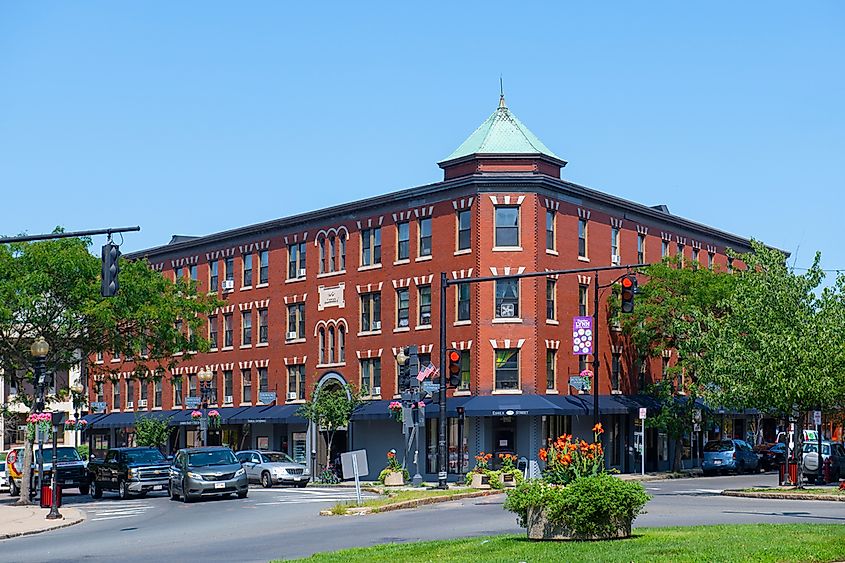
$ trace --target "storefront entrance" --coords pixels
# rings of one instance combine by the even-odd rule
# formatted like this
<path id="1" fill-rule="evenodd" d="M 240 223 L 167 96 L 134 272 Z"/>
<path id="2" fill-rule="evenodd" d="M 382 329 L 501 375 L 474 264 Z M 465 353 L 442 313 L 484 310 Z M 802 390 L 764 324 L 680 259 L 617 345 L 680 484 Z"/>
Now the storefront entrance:
<path id="1" fill-rule="evenodd" d="M 498 454 L 509 454 L 516 455 L 517 450 L 516 439 L 516 417 L 494 417 L 492 431 L 493 442 L 491 452 L 493 455 L 492 466 L 495 470 L 501 467 L 501 461 Z"/>

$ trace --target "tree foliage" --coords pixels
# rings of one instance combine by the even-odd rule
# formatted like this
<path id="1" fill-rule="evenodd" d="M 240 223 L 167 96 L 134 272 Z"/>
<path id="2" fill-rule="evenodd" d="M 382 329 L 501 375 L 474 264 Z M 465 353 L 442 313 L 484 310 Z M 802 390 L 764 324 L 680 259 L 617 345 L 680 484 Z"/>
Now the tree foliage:
<path id="1" fill-rule="evenodd" d="M 135 439 L 137 446 L 155 447 L 160 449 L 167 444 L 173 429 L 169 424 L 170 418 L 160 418 L 152 416 L 136 416 L 135 423 Z"/>
<path id="2" fill-rule="evenodd" d="M 311 422 L 321 429 L 325 429 L 327 436 L 327 451 L 326 466 L 330 465 L 332 444 L 335 435 L 338 429 L 348 426 L 354 413 L 362 404 L 359 394 L 355 388 L 349 384 L 341 385 L 325 385 L 320 388 L 315 387 L 310 399 L 299 408 L 297 414 Z"/>

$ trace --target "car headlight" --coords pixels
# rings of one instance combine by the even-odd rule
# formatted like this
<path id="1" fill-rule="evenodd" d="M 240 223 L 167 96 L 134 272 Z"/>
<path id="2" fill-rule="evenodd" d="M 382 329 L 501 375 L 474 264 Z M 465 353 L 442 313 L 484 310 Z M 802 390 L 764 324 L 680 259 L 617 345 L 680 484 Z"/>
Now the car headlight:
<path id="1" fill-rule="evenodd" d="M 240 468 L 235 472 L 234 477 L 239 477 L 245 474 L 245 470 L 244 468 Z"/>
<path id="2" fill-rule="evenodd" d="M 193 472 L 187 472 L 187 476 L 194 479 L 199 480 L 204 480 L 203 476 L 200 474 Z"/>
<path id="3" fill-rule="evenodd" d="M 128 477 L 133 478 L 137 476 L 139 474 L 138 473 L 137 469 L 133 468 L 130 468 L 128 471 Z"/>

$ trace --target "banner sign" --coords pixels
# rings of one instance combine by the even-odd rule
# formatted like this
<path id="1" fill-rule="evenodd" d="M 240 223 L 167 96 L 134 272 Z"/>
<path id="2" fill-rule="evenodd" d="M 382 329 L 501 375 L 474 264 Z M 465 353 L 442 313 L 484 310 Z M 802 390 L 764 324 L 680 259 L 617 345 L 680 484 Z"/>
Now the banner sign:
<path id="1" fill-rule="evenodd" d="M 107 406 L 106 402 L 90 402 L 91 410 L 94 413 L 104 413 L 106 410 Z"/>
<path id="2" fill-rule="evenodd" d="M 267 391 L 265 392 L 259 392 L 258 394 L 259 402 L 264 403 L 270 403 L 276 400 L 276 391 Z"/>
<path id="3" fill-rule="evenodd" d="M 200 397 L 196 397 L 188 396 L 190 397 L 185 397 L 185 406 L 189 408 L 198 408 L 201 402 Z"/>
<path id="4" fill-rule="evenodd" d="M 590 391 L 590 381 L 589 377 L 579 376 L 569 376 L 569 385 L 580 391 Z"/>
<path id="5" fill-rule="evenodd" d="M 593 353 L 593 317 L 587 316 L 577 316 L 573 318 L 573 355 L 588 355 Z"/>

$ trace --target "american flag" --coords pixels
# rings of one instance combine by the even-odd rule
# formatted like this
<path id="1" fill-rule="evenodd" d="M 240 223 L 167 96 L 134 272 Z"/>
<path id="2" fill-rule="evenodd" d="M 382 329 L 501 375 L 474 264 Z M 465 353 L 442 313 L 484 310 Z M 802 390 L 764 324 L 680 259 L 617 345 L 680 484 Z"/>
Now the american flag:
<path id="1" fill-rule="evenodd" d="M 431 363 L 421 369 L 420 370 L 417 376 L 418 381 L 422 382 L 424 380 L 432 374 L 436 372 L 436 367 Z"/>

